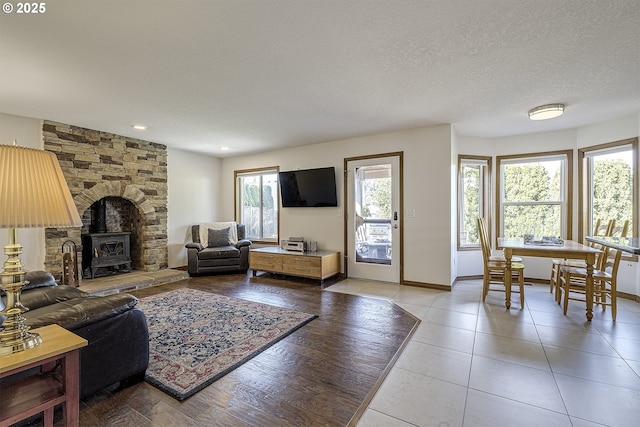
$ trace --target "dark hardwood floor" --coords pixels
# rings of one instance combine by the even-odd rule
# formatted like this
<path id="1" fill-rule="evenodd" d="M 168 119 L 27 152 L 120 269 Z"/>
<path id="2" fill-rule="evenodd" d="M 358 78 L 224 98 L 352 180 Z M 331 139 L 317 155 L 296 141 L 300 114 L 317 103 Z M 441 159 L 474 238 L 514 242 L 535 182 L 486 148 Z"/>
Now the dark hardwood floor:
<path id="1" fill-rule="evenodd" d="M 354 425 L 398 353 L 418 325 L 418 320 L 392 303 L 380 300 L 325 291 L 317 284 L 306 281 L 292 281 L 267 275 L 255 278 L 246 274 L 198 277 L 132 292 L 137 298 L 185 287 L 290 308 L 320 316 L 187 400 L 180 402 L 144 382 L 122 389 L 106 390 L 82 402 L 80 417 L 81 426 L 331 426 Z"/>

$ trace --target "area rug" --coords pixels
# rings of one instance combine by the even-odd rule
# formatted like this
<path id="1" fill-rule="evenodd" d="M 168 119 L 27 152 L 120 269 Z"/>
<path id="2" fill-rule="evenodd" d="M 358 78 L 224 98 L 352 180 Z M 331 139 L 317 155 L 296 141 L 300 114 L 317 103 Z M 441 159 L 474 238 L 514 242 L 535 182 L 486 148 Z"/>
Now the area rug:
<path id="1" fill-rule="evenodd" d="M 139 299 L 139 305 L 146 314 L 150 337 L 150 362 L 145 377 L 146 381 L 179 400 L 184 400 L 223 376 L 318 316 L 293 310 L 224 296 L 192 289 L 184 288 Z"/>

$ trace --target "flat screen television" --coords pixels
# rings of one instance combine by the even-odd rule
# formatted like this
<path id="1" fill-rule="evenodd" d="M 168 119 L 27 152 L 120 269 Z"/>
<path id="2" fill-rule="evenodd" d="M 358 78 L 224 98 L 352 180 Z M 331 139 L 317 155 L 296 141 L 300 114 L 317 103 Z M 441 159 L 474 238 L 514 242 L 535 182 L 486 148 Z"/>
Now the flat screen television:
<path id="1" fill-rule="evenodd" d="M 281 195 L 282 207 L 334 207 L 338 206 L 337 202 L 335 168 L 333 167 L 320 168 L 291 171 L 283 171 L 279 172 L 279 180 Z"/>

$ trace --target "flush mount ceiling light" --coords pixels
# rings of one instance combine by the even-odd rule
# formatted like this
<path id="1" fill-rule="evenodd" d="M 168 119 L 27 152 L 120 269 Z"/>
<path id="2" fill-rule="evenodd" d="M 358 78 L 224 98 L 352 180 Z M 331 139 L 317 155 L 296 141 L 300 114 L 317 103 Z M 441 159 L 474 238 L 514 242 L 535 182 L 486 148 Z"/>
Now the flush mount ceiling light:
<path id="1" fill-rule="evenodd" d="M 133 124 L 132 127 L 137 130 L 146 130 L 146 126 L 145 125 L 137 124 Z"/>
<path id="2" fill-rule="evenodd" d="M 564 112 L 565 106 L 564 104 L 548 104 L 546 105 L 538 106 L 528 111 L 529 118 L 532 120 L 544 120 L 553 118 L 561 116 Z"/>

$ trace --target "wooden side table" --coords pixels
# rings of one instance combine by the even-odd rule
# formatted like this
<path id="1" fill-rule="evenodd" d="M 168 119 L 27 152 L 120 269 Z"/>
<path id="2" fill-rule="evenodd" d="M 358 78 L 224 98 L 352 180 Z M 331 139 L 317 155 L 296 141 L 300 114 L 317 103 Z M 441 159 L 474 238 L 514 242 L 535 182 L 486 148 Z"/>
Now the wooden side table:
<path id="1" fill-rule="evenodd" d="M 88 344 L 86 340 L 57 325 L 51 325 L 33 330 L 41 336 L 43 341 L 39 346 L 16 353 L 0 356 L 0 379 L 36 367 L 40 368 L 40 373 L 26 377 L 2 387 L 2 405 L 0 405 L 0 427 L 9 426 L 19 421 L 42 412 L 44 413 L 44 427 L 53 427 L 54 406 L 63 404 L 65 426 L 79 426 L 79 356 L 80 348 Z M 51 369 L 59 361 L 62 368 L 62 377 Z"/>

